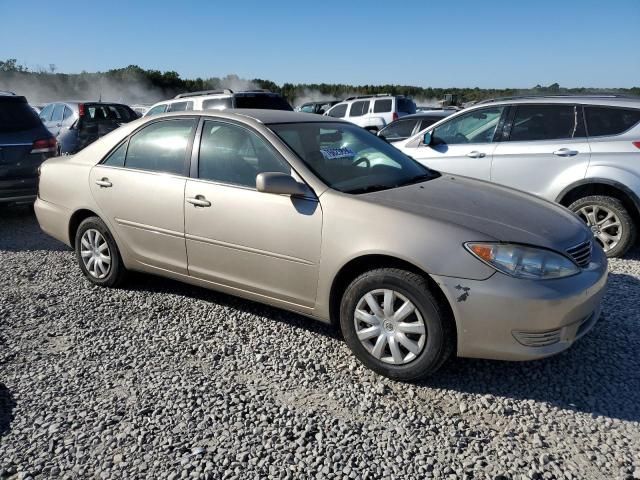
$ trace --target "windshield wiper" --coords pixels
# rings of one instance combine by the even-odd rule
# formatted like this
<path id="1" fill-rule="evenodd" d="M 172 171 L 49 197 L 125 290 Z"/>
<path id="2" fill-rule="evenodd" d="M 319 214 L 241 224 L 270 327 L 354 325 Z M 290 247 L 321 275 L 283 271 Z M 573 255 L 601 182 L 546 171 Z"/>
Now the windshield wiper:
<path id="1" fill-rule="evenodd" d="M 344 193 L 353 194 L 367 193 L 377 191 L 388 189 L 396 187 L 398 185 L 376 184 L 372 184 L 374 185 L 369 185 L 349 190 L 344 191 Z"/>
<path id="2" fill-rule="evenodd" d="M 397 186 L 404 186 L 423 182 L 424 181 L 429 180 L 435 177 L 434 173 L 430 172 L 430 173 L 421 174 L 411 178 L 396 185 Z"/>

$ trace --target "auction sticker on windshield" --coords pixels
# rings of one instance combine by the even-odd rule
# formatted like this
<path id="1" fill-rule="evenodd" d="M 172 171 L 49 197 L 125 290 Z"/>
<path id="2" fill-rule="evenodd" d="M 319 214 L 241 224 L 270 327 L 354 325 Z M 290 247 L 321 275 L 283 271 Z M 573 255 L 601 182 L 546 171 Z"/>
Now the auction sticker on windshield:
<path id="1" fill-rule="evenodd" d="M 320 150 L 325 159 L 330 160 L 338 159 L 343 158 L 351 158 L 355 157 L 355 152 L 349 148 L 345 147 L 343 148 L 321 148 Z"/>

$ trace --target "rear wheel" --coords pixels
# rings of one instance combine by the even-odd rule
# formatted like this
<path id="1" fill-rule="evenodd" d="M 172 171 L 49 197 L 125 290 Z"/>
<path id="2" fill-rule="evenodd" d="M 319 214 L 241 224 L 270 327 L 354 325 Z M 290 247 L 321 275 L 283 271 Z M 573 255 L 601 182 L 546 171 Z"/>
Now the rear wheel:
<path id="1" fill-rule="evenodd" d="M 436 371 L 452 353 L 455 337 L 444 310 L 430 292 L 426 280 L 418 274 L 397 269 L 385 268 L 367 272 L 356 278 L 347 288 L 341 302 L 340 317 L 341 329 L 346 342 L 359 360 L 366 366 L 380 374 L 396 380 L 413 381 L 426 377 Z"/>
<path id="2" fill-rule="evenodd" d="M 75 252 L 80 267 L 85 276 L 93 283 L 100 286 L 113 287 L 121 283 L 124 279 L 127 272 L 122 262 L 118 248 L 112 236 L 103 221 L 97 217 L 90 217 L 81 222 L 77 230 L 75 238 Z"/>
<path id="3" fill-rule="evenodd" d="M 614 197 L 593 195 L 581 198 L 570 205 L 569 209 L 579 215 L 592 231 L 596 240 L 603 248 L 608 257 L 619 257 L 624 255 L 635 242 L 636 236 L 636 227 L 630 214 L 622 202 Z"/>

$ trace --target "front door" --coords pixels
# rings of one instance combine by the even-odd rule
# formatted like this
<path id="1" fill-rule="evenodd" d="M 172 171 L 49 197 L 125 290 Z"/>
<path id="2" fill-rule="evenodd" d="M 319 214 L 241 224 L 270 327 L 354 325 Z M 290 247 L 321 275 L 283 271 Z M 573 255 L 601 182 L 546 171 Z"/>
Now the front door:
<path id="1" fill-rule="evenodd" d="M 254 132 L 237 124 L 206 120 L 203 124 L 196 177 L 187 181 L 185 193 L 185 230 L 190 276 L 297 305 L 312 307 L 315 301 L 320 254 L 322 211 L 317 198 L 301 198 L 257 192 L 256 187 L 256 175 L 263 172 L 277 172 L 292 173 L 289 165 L 264 139 Z"/>
<path id="2" fill-rule="evenodd" d="M 490 180 L 492 158 L 496 145 L 494 138 L 505 109 L 503 106 L 493 106 L 475 110 L 457 116 L 441 124 L 431 131 L 432 139 L 430 145 L 425 145 L 422 141 L 408 142 L 407 146 L 400 148 L 403 152 L 429 167 L 441 171 L 486 180 Z"/>
<path id="3" fill-rule="evenodd" d="M 184 195 L 190 150 L 189 146 L 195 132 L 196 120 L 191 118 L 181 118 L 153 122 L 132 136 L 112 152 L 104 161 L 93 168 L 90 175 L 90 186 L 94 197 L 105 219 L 118 234 L 140 263 L 150 266 L 187 275 L 187 263 L 184 233 Z"/>

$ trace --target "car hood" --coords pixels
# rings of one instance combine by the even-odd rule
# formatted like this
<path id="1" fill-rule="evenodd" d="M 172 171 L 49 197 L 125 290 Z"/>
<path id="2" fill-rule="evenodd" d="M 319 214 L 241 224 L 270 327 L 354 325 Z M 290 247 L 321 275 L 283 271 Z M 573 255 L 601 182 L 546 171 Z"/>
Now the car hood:
<path id="1" fill-rule="evenodd" d="M 589 238 L 591 234 L 585 224 L 575 215 L 563 207 L 530 194 L 495 184 L 460 176 L 443 175 L 426 182 L 362 195 L 361 199 L 394 208 L 408 213 L 443 222 L 451 223 L 493 238 L 498 241 L 528 244 L 563 251 Z M 470 237 L 468 241 L 479 240 Z"/>

